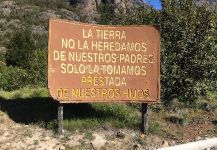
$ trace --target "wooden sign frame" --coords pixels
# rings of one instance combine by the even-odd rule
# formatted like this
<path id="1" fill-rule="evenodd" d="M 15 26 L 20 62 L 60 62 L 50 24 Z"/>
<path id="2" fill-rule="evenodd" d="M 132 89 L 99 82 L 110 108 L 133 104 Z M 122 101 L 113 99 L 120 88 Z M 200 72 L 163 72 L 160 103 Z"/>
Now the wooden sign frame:
<path id="1" fill-rule="evenodd" d="M 154 26 L 114 26 L 92 25 L 82 23 L 52 19 L 49 22 L 49 35 L 48 58 L 48 86 L 50 94 L 53 98 L 61 103 L 77 103 L 100 102 L 148 103 L 160 103 L 160 34 L 159 29 Z M 106 82 L 104 81 L 106 75 L 88 74 L 76 74 L 76 72 L 71 73 L 72 70 L 76 68 L 72 65 L 79 65 L 79 62 L 66 60 L 73 54 L 87 53 L 91 55 L 92 52 L 101 54 L 107 56 L 112 55 L 116 55 L 116 61 L 123 59 L 121 55 L 127 56 L 136 57 L 138 63 L 134 66 L 135 72 L 131 71 L 136 75 L 136 67 L 140 69 L 140 75 L 136 76 L 132 75 L 117 75 L 117 78 L 124 78 L 125 86 L 116 88 L 118 85 L 104 85 L 100 87 L 97 82 Z M 136 52 L 136 47 L 134 52 L 119 52 L 121 51 L 113 52 L 111 51 L 107 52 L 79 49 L 79 43 L 77 49 L 71 44 L 76 41 L 81 43 L 85 41 L 90 45 L 91 41 L 104 42 L 104 46 L 109 43 L 113 43 L 117 41 L 119 43 L 123 42 L 134 43 L 135 47 L 140 44 L 140 53 Z M 90 63 L 83 62 L 86 68 L 90 65 L 102 66 L 106 64 L 107 66 L 116 65 L 122 66 L 126 64 L 128 68 L 134 68 L 130 64 L 123 61 L 118 63 L 96 62 L 88 62 Z M 91 90 L 95 91 L 95 88 L 101 89 L 102 95 L 96 98 L 90 96 L 90 92 L 85 94 L 87 97 L 78 96 L 81 92 L 76 95 L 71 94 L 76 92 L 74 91 Z M 113 90 L 118 90 L 120 91 L 115 93 L 103 97 L 103 91 L 105 93 L 105 89 Z M 89 78 L 102 77 L 102 80 L 98 79 L 97 81 L 90 81 Z M 127 96 L 132 97 L 131 93 L 137 93 L 138 97 L 132 98 L 128 98 Z M 65 43 L 73 38 L 70 44 L 63 47 Z M 116 94 L 122 95 L 115 98 L 111 97 Z M 96 33 L 96 30 L 104 31 L 104 33 Z M 144 76 L 141 75 L 142 66 L 144 71 Z M 83 79 L 86 83 L 93 82 L 90 84 L 83 84 Z M 108 75 L 108 77 L 116 77 L 116 75 Z M 114 39 L 115 33 L 118 34 L 116 39 Z M 123 93 L 127 90 L 126 98 Z M 99 62 L 101 58 L 97 58 Z M 78 97 L 72 97 L 71 95 L 76 96 Z M 121 31 L 122 33 L 122 40 L 121 37 Z M 87 32 L 91 30 L 91 33 Z M 87 38 L 89 33 L 89 39 Z M 109 70 L 107 68 L 103 70 Z M 67 73 L 67 68 L 69 68 Z"/>

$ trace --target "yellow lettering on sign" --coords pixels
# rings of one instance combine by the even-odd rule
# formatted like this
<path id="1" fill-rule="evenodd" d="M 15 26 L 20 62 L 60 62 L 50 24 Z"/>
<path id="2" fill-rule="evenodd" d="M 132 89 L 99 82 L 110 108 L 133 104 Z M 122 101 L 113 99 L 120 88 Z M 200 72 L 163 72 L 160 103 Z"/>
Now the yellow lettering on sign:
<path id="1" fill-rule="evenodd" d="M 68 99 L 69 97 L 68 89 L 57 89 L 57 98 L 61 98 Z"/>
<path id="2" fill-rule="evenodd" d="M 75 41 L 73 39 L 69 39 L 65 38 L 66 39 L 62 38 L 62 48 L 68 48 L 73 49 L 75 46 Z"/>
<path id="3" fill-rule="evenodd" d="M 54 54 L 54 60 L 66 61 L 66 57 L 64 56 L 66 56 L 65 51 L 56 51 L 55 49 Z"/>
<path id="4" fill-rule="evenodd" d="M 85 29 L 83 29 L 83 38 L 93 38 L 92 30 L 90 28 L 86 34 Z"/>
<path id="5" fill-rule="evenodd" d="M 104 99 L 107 95 L 107 89 L 104 89 L 103 87 L 102 92 L 102 96 Z"/>
<path id="6" fill-rule="evenodd" d="M 81 83 L 83 84 L 87 84 L 95 86 L 102 86 L 106 85 L 107 86 L 126 86 L 127 84 L 125 77 L 101 77 L 103 76 L 96 77 L 86 76 L 82 76 L 81 79 Z"/>
<path id="7" fill-rule="evenodd" d="M 79 40 L 77 42 L 78 49 L 81 50 L 88 50 L 89 49 L 88 42 L 86 40 L 83 42 Z"/>
<path id="8" fill-rule="evenodd" d="M 111 40 L 125 40 L 127 39 L 126 34 L 126 32 L 124 31 L 120 31 L 106 30 L 96 30 L 96 35 L 97 39 L 101 39 L 106 40 L 110 39 Z"/>
<path id="9" fill-rule="evenodd" d="M 127 98 L 135 100 L 142 99 L 148 99 L 146 98 L 150 97 L 149 91 L 147 88 L 146 90 L 142 89 L 125 89 L 123 92 L 123 96 Z"/>

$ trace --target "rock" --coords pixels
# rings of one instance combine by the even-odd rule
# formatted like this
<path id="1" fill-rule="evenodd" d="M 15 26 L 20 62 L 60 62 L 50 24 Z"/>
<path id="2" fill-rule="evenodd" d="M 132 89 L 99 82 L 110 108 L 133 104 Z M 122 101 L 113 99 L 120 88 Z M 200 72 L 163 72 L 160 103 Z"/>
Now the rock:
<path id="1" fill-rule="evenodd" d="M 195 138 L 195 141 L 198 141 L 203 139 L 199 136 Z"/>
<path id="2" fill-rule="evenodd" d="M 134 132 L 132 132 L 131 135 L 133 138 L 136 138 L 137 134 Z"/>
<path id="3" fill-rule="evenodd" d="M 119 131 L 117 131 L 116 136 L 118 138 L 124 139 L 125 138 L 125 134 L 123 132 Z"/>
<path id="4" fill-rule="evenodd" d="M 140 3 L 140 4 L 144 4 L 145 3 L 141 0 L 72 0 L 71 3 L 73 5 L 77 5 L 75 6 L 79 7 L 77 8 L 82 10 L 80 16 L 81 14 L 82 19 L 84 19 L 84 21 L 90 23 L 94 23 L 94 19 L 95 20 L 99 19 L 100 16 L 96 8 L 102 4 L 111 4 L 115 6 L 115 10 L 114 11 L 115 13 L 119 13 L 121 12 L 126 13 L 127 9 L 131 9 L 134 5 Z"/>
<path id="5" fill-rule="evenodd" d="M 145 138 L 145 134 L 141 134 L 140 136 L 143 140 Z"/>
<path id="6" fill-rule="evenodd" d="M 39 14 L 40 18 L 40 20 L 45 21 L 47 21 L 51 18 L 61 18 L 61 16 L 54 13 L 56 12 L 53 10 L 49 10 L 46 12 L 42 12 Z"/>
<path id="7" fill-rule="evenodd" d="M 60 11 L 64 14 L 64 18 L 68 20 L 76 21 L 80 21 L 80 17 L 74 12 L 70 11 L 66 9 L 60 9 Z"/>
<path id="8" fill-rule="evenodd" d="M 97 134 L 93 134 L 94 138 L 95 137 L 93 141 L 91 143 L 95 150 L 96 149 L 100 149 L 105 145 L 106 141 L 102 135 Z"/>
<path id="9" fill-rule="evenodd" d="M 168 141 L 164 141 L 166 140 L 162 141 L 162 147 L 169 147 L 169 145 Z"/>
<path id="10" fill-rule="evenodd" d="M 171 146 L 177 145 L 176 144 L 176 142 L 174 141 L 172 141 L 170 145 Z"/>
<path id="11" fill-rule="evenodd" d="M 59 149 L 60 150 L 65 150 L 65 147 L 64 146 L 60 146 Z"/>
<path id="12" fill-rule="evenodd" d="M 97 4 L 95 0 L 81 0 L 77 1 L 77 7 L 80 9 L 82 9 L 80 16 L 81 14 L 81 17 L 86 21 L 84 22 L 92 23 L 92 22 L 96 17 L 97 19 L 98 14 L 97 9 Z"/>
<path id="13" fill-rule="evenodd" d="M 140 150 L 141 149 L 141 145 L 140 144 L 136 144 L 134 145 L 133 146 L 133 150 Z"/>
<path id="14" fill-rule="evenodd" d="M 206 103 L 204 104 L 205 106 L 204 107 L 207 112 L 211 112 L 212 110 L 212 108 L 210 104 Z"/>

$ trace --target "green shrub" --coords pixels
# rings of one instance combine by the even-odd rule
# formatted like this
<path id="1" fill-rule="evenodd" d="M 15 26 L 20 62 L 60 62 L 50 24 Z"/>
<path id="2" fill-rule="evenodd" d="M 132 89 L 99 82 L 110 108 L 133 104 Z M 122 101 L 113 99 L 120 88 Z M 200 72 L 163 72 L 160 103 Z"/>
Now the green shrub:
<path id="1" fill-rule="evenodd" d="M 29 62 L 31 58 L 31 56 L 33 52 L 36 48 L 35 42 L 34 40 L 31 32 L 30 29 L 22 29 L 16 32 L 15 32 L 12 38 L 8 44 L 7 47 L 8 50 L 6 52 L 6 62 L 8 66 L 12 65 L 13 66 L 20 67 L 23 69 L 29 69 Z"/>
<path id="2" fill-rule="evenodd" d="M 5 52 L 0 52 L 0 64 L 5 64 L 6 60 L 5 57 Z"/>
<path id="3" fill-rule="evenodd" d="M 150 120 L 149 125 L 149 129 L 148 129 L 151 134 L 159 134 L 161 132 L 161 128 L 162 128 L 160 124 L 160 123 L 152 121 L 152 123 Z"/>
<path id="4" fill-rule="evenodd" d="M 97 22 L 100 24 L 114 24 L 115 17 L 117 17 L 117 15 L 115 15 L 115 6 L 109 3 L 105 3 L 104 5 L 103 3 L 101 4 L 97 7 L 97 9 L 100 15 L 100 20 Z"/>
<path id="5" fill-rule="evenodd" d="M 28 71 L 30 76 L 29 75 L 30 83 L 30 84 L 35 85 L 46 87 L 47 85 L 47 52 L 46 50 L 42 50 L 38 49 L 40 50 L 36 50 L 32 53 L 31 58 L 29 62 L 29 67 Z"/>
<path id="6" fill-rule="evenodd" d="M 193 0 L 186 0 L 180 1 L 175 0 L 171 1 L 163 1 L 163 5 L 161 21 L 161 37 L 162 43 L 161 50 L 162 54 L 161 65 L 161 69 L 162 96 L 165 102 L 170 102 L 174 99 L 177 98 L 182 101 L 189 104 L 193 102 L 201 95 L 205 95 L 211 89 L 213 82 L 217 83 L 216 82 L 217 75 L 216 64 L 217 55 L 214 55 L 217 53 L 216 44 L 216 39 L 213 33 L 216 29 L 216 20 L 213 19 L 213 12 L 205 5 L 197 6 Z"/>
<path id="7" fill-rule="evenodd" d="M 40 36 L 34 36 L 31 32 L 29 28 L 27 28 L 16 32 L 13 37 L 8 44 L 6 54 L 6 64 L 9 66 L 17 67 L 21 68 L 27 72 L 28 79 L 28 83 L 29 85 L 40 86 L 46 86 L 47 84 L 47 52 L 46 50 L 36 49 L 36 47 L 45 47 L 46 44 L 44 42 L 40 42 Z M 48 38 L 46 37 L 41 39 L 43 39 L 43 41 L 48 41 L 44 39 Z"/>
<path id="8" fill-rule="evenodd" d="M 25 86 L 26 86 L 28 79 L 28 75 L 26 71 L 17 67 L 8 66 L 10 67 L 8 67 L 4 64 L 0 64 L 0 89 L 7 90 L 12 90 L 21 88 Z"/>
<path id="9" fill-rule="evenodd" d="M 175 124 L 184 126 L 188 125 L 190 121 L 188 120 L 190 119 L 182 115 L 176 114 L 169 114 L 166 118 L 166 120 L 170 122 Z"/>

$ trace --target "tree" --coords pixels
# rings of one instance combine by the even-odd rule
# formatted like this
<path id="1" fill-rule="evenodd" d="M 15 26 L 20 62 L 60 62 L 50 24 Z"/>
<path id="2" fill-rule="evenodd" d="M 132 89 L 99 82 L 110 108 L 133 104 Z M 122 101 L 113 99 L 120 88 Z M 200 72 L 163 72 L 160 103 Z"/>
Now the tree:
<path id="1" fill-rule="evenodd" d="M 9 67 L 11 65 L 13 66 L 20 67 L 24 69 L 29 69 L 29 60 L 30 62 L 32 52 L 36 49 L 36 45 L 30 29 L 26 28 L 28 29 L 23 29 L 16 32 L 15 33 L 10 41 L 7 46 L 6 57 L 6 63 Z"/>
<path id="2" fill-rule="evenodd" d="M 97 22 L 100 24 L 106 25 L 111 24 L 113 24 L 113 22 L 116 16 L 115 10 L 115 6 L 113 4 L 109 3 L 101 3 L 97 8 L 98 12 L 100 15 L 100 20 Z"/>
<path id="3" fill-rule="evenodd" d="M 166 104 L 170 103 L 173 99 L 177 99 L 188 104 L 194 102 L 199 96 L 204 95 L 209 91 L 213 91 L 217 86 L 217 44 L 216 32 L 217 30 L 217 18 L 216 7 L 211 7 L 204 3 L 200 5 L 197 5 L 194 0 L 162 0 L 162 10 L 155 10 L 154 8 L 147 6 L 136 7 L 126 14 L 123 14 L 118 17 L 114 17 L 110 22 L 116 23 L 115 19 L 119 18 L 118 24 L 128 25 L 135 24 L 158 25 L 161 29 L 161 95 L 164 103 Z"/>
<path id="4" fill-rule="evenodd" d="M 28 69 L 30 81 L 31 83 L 29 84 L 35 85 L 39 85 L 45 87 L 47 86 L 47 60 L 48 62 L 47 55 L 47 51 L 39 49 L 37 50 L 36 50 L 32 53 L 31 57 L 31 61 L 29 63 L 29 71 Z"/>
<path id="5" fill-rule="evenodd" d="M 27 28 L 16 32 L 10 41 L 8 45 L 8 49 L 6 52 L 6 64 L 11 68 L 17 68 L 19 69 L 14 69 L 15 71 L 10 73 L 14 73 L 16 71 L 24 70 L 26 73 L 25 77 L 26 76 L 28 80 L 28 84 L 26 81 L 26 84 L 40 86 L 46 86 L 47 84 L 47 51 L 45 50 L 40 49 L 40 47 L 44 47 L 44 43 L 43 42 L 44 38 L 41 39 L 37 36 L 32 35 L 31 31 Z"/>
<path id="6" fill-rule="evenodd" d="M 170 102 L 175 98 L 190 103 L 194 101 L 198 96 L 206 94 L 207 91 L 210 90 L 211 84 L 216 81 L 216 74 L 217 68 L 216 63 L 217 57 L 216 40 L 213 34 L 216 28 L 216 25 L 213 20 L 213 15 L 211 10 L 205 5 L 197 6 L 194 0 L 163 0 L 162 3 L 161 29 L 162 51 L 161 70 L 162 78 L 162 96 L 165 102 Z"/>

